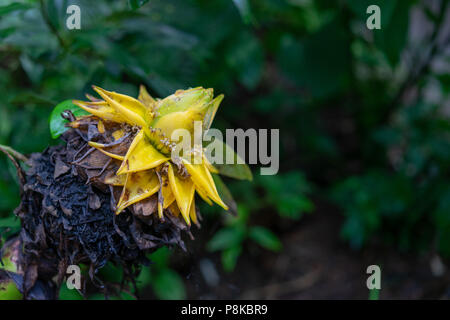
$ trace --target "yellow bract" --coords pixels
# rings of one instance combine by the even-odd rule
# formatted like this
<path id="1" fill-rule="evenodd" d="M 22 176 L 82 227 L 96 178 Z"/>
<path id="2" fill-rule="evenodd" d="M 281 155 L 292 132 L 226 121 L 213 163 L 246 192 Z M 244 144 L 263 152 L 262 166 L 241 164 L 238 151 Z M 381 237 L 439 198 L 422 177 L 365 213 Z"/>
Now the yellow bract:
<path id="1" fill-rule="evenodd" d="M 193 201 L 195 189 L 194 184 L 190 179 L 184 179 L 179 177 L 174 171 L 172 165 L 169 165 L 168 175 L 169 179 L 169 183 L 172 190 L 175 196 L 176 201 L 182 215 L 188 225 L 190 224 L 189 215 L 191 205 Z"/>
<path id="2" fill-rule="evenodd" d="M 183 158 L 183 162 L 194 183 L 196 188 L 206 192 L 206 195 L 212 200 L 218 204 L 226 210 L 229 208 L 223 202 L 218 194 L 215 184 L 209 171 L 207 167 L 204 162 L 201 164 L 192 164 Z"/>
<path id="3" fill-rule="evenodd" d="M 169 183 L 168 177 L 167 176 L 163 176 L 162 191 L 163 200 L 164 202 L 162 206 L 164 210 L 165 209 L 168 208 L 175 200 L 175 196 Z"/>
<path id="4" fill-rule="evenodd" d="M 145 136 L 142 129 L 137 135 L 130 146 L 122 164 L 117 173 L 117 174 L 121 174 L 141 171 L 150 169 L 154 168 L 170 159 L 163 155 L 157 150 L 152 145 Z"/>
<path id="5" fill-rule="evenodd" d="M 121 124 L 121 128 L 109 133 L 109 137 L 114 139 L 114 144 L 128 143 L 125 156 L 108 151 L 112 144 L 90 141 L 89 145 L 116 160 L 121 161 L 121 165 L 115 175 L 104 178 L 104 183 L 117 187 L 123 187 L 116 209 L 117 215 L 129 206 L 152 196 L 157 199 L 157 213 L 162 220 L 167 212 L 178 218 L 180 213 L 188 226 L 192 222 L 198 223 L 194 196 L 196 191 L 211 206 L 213 201 L 228 211 L 227 205 L 220 198 L 211 174 L 218 171 L 208 162 L 200 147 L 201 164 L 192 164 L 187 158 L 179 159 L 171 159 L 171 152 L 174 143 L 170 140 L 172 132 L 177 129 L 186 129 L 193 133 L 194 121 L 203 121 L 202 129 L 209 129 L 223 96 L 223 94 L 213 99 L 213 90 L 200 87 L 186 90 L 180 90 L 161 100 L 152 98 L 145 88 L 141 85 L 138 99 L 94 86 L 93 89 L 101 96 L 102 100 L 86 95 L 90 101 L 74 101 L 74 103 L 102 120 L 98 120 L 97 127 L 100 134 L 105 134 L 108 121 Z M 121 141 L 125 135 L 135 131 L 132 143 Z"/>
<path id="6" fill-rule="evenodd" d="M 138 99 L 140 101 L 153 113 L 153 112 L 156 107 L 156 100 L 151 97 L 151 96 L 143 85 L 141 85 Z"/>
<path id="7" fill-rule="evenodd" d="M 173 131 L 177 129 L 187 129 L 192 135 L 194 127 L 194 121 L 203 121 L 207 113 L 208 115 L 208 121 L 212 122 L 212 118 L 213 118 L 217 109 L 218 105 L 223 98 L 223 95 L 219 96 L 215 99 L 213 99 L 213 89 L 204 89 L 199 87 L 194 89 L 184 90 L 179 90 L 174 94 L 160 101 L 157 105 L 156 112 L 156 116 L 150 125 L 155 128 L 159 128 L 167 137 L 171 136 Z"/>
<path id="8" fill-rule="evenodd" d="M 159 190 L 160 186 L 158 178 L 154 171 L 144 171 L 139 173 L 131 174 L 127 174 L 125 185 L 122 192 L 119 202 L 117 206 L 117 213 L 119 213 L 128 206 L 147 198 L 154 194 Z"/>
<path id="9" fill-rule="evenodd" d="M 121 123 L 125 122 L 125 119 L 104 101 L 98 102 L 86 102 L 77 100 L 73 100 L 73 103 L 88 112 L 102 119 L 111 121 Z"/>
<path id="10" fill-rule="evenodd" d="M 144 105 L 139 101 L 131 97 L 125 95 L 107 91 L 98 87 L 94 87 L 94 89 L 108 104 L 111 107 L 124 118 L 127 123 L 133 126 L 135 125 L 143 127 L 147 125 L 146 119 L 151 120 L 151 113 L 147 111 Z"/>
<path id="11" fill-rule="evenodd" d="M 112 158 L 117 160 L 124 161 L 125 157 L 123 156 L 111 153 L 105 150 L 104 151 L 105 145 L 103 144 L 98 143 L 91 141 L 89 141 L 89 145 L 97 149 L 106 155 Z"/>

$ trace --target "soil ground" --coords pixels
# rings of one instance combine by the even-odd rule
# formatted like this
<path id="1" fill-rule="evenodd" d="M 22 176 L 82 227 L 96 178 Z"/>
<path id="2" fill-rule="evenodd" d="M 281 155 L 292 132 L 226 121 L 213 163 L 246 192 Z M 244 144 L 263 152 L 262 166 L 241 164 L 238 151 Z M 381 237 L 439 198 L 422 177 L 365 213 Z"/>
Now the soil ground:
<path id="1" fill-rule="evenodd" d="M 300 220 L 279 235 L 284 247 L 280 253 L 274 253 L 261 249 L 255 245 L 248 245 L 239 259 L 235 271 L 230 273 L 225 273 L 221 266 L 219 254 L 209 253 L 199 245 L 197 249 L 191 244 L 201 240 L 197 239 L 189 244 L 189 253 L 176 252 L 175 267 L 186 280 L 188 298 L 193 299 L 368 299 L 369 292 L 366 286 L 367 275 L 366 270 L 369 265 L 376 264 L 382 267 L 382 286 L 379 299 L 445 299 L 450 297 L 449 283 L 450 276 L 439 258 L 433 255 L 403 254 L 392 248 L 384 246 L 369 246 L 360 251 L 353 251 L 338 237 L 343 218 L 337 211 L 323 208 Z"/>

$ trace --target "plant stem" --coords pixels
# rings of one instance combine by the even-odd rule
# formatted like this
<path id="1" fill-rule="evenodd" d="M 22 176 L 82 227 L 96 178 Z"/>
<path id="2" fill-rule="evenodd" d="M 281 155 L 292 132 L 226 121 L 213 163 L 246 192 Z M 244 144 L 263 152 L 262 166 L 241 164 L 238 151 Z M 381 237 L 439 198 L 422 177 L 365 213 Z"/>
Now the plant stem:
<path id="1" fill-rule="evenodd" d="M 46 24 L 49 28 L 51 32 L 55 35 L 61 47 L 65 50 L 67 49 L 67 47 L 64 41 L 58 31 L 52 23 L 49 17 L 45 7 L 44 2 L 43 0 L 40 0 L 40 8 L 41 14 Z"/>
<path id="2" fill-rule="evenodd" d="M 449 5 L 448 1 L 442 1 L 437 20 L 430 38 L 431 47 L 427 56 L 421 63 L 419 62 L 419 67 L 415 70 L 413 69 L 405 80 L 392 100 L 389 108 L 387 108 L 385 113 L 382 117 L 382 123 L 388 121 L 390 116 L 402 105 L 401 100 L 405 93 L 430 71 L 430 66 L 436 56 L 443 51 L 448 44 L 449 39 L 445 39 L 440 46 L 437 40 L 442 26 L 444 22 L 445 14 Z"/>
<path id="3" fill-rule="evenodd" d="M 21 161 L 26 162 L 28 161 L 28 158 L 19 152 L 8 146 L 2 145 L 0 143 L 0 150 L 4 152 L 5 153 L 9 154 L 15 158 Z"/>

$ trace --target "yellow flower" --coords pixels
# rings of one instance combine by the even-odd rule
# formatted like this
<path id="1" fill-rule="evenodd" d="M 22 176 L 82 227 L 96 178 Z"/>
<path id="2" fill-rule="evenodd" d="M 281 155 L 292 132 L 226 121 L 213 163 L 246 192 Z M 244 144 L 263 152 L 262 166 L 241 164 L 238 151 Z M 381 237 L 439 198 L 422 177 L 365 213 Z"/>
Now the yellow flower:
<path id="1" fill-rule="evenodd" d="M 87 96 L 90 101 L 72 101 L 77 105 L 90 113 L 93 117 L 98 118 L 97 129 L 100 134 L 105 134 L 105 125 L 112 122 L 122 126 L 111 133 L 115 143 L 108 144 L 90 141 L 89 145 L 99 150 L 121 164 L 114 175 L 105 180 L 107 184 L 123 187 L 116 208 L 117 215 L 129 206 L 144 200 L 156 194 L 158 199 L 157 212 L 162 220 L 165 214 L 182 215 L 187 225 L 192 222 L 197 223 L 197 217 L 194 197 L 196 193 L 209 204 L 216 203 L 226 210 L 229 210 L 219 195 L 211 173 L 217 173 L 216 169 L 209 163 L 202 149 L 191 148 L 192 153 L 200 154 L 201 163 L 192 163 L 188 157 L 172 158 L 172 151 L 176 144 L 170 138 L 175 129 L 187 129 L 192 136 L 194 129 L 194 121 L 201 121 L 204 130 L 210 127 L 223 95 L 213 98 L 213 90 L 200 87 L 186 90 L 179 90 L 164 99 L 153 99 L 142 85 L 138 99 L 94 86 L 94 90 L 99 94 L 102 100 Z M 121 155 L 113 152 L 110 145 L 116 146 L 121 143 L 127 146 L 126 153 Z M 131 143 L 127 142 L 126 136 L 134 131 L 134 137 Z M 76 127 L 78 119 L 70 126 Z"/>

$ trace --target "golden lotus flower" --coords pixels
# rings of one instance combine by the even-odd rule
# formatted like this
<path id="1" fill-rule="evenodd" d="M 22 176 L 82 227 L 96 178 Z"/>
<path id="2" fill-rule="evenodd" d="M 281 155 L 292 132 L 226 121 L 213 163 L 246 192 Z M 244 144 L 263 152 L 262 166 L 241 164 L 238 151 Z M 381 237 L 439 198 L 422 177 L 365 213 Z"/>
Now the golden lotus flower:
<path id="1" fill-rule="evenodd" d="M 160 218 L 164 219 L 164 212 L 177 216 L 181 214 L 186 224 L 197 223 L 197 217 L 194 197 L 195 192 L 210 205 L 215 202 L 227 211 L 228 207 L 220 197 L 211 173 L 217 173 L 217 169 L 207 160 L 202 148 L 192 148 L 192 153 L 179 158 L 173 158 L 171 154 L 175 144 L 170 138 L 174 130 L 181 128 L 193 133 L 195 121 L 201 121 L 205 130 L 210 127 L 223 95 L 213 98 L 213 89 L 205 89 L 201 87 L 185 90 L 179 90 L 164 99 L 153 99 L 145 88 L 141 86 L 138 99 L 92 86 L 102 99 L 97 99 L 89 95 L 86 97 L 91 101 L 80 101 L 76 100 L 72 102 L 92 115 L 77 118 L 70 126 L 75 128 L 87 118 L 96 119 L 97 129 L 100 134 L 106 135 L 107 128 L 115 128 L 111 132 L 111 143 L 101 143 L 94 141 L 89 141 L 90 146 L 99 150 L 118 163 L 118 170 L 104 181 L 108 185 L 123 187 L 121 194 L 116 206 L 116 215 L 129 206 L 140 202 L 157 194 L 157 211 Z M 202 161 L 199 163 L 188 160 L 192 154 L 199 155 Z"/>

